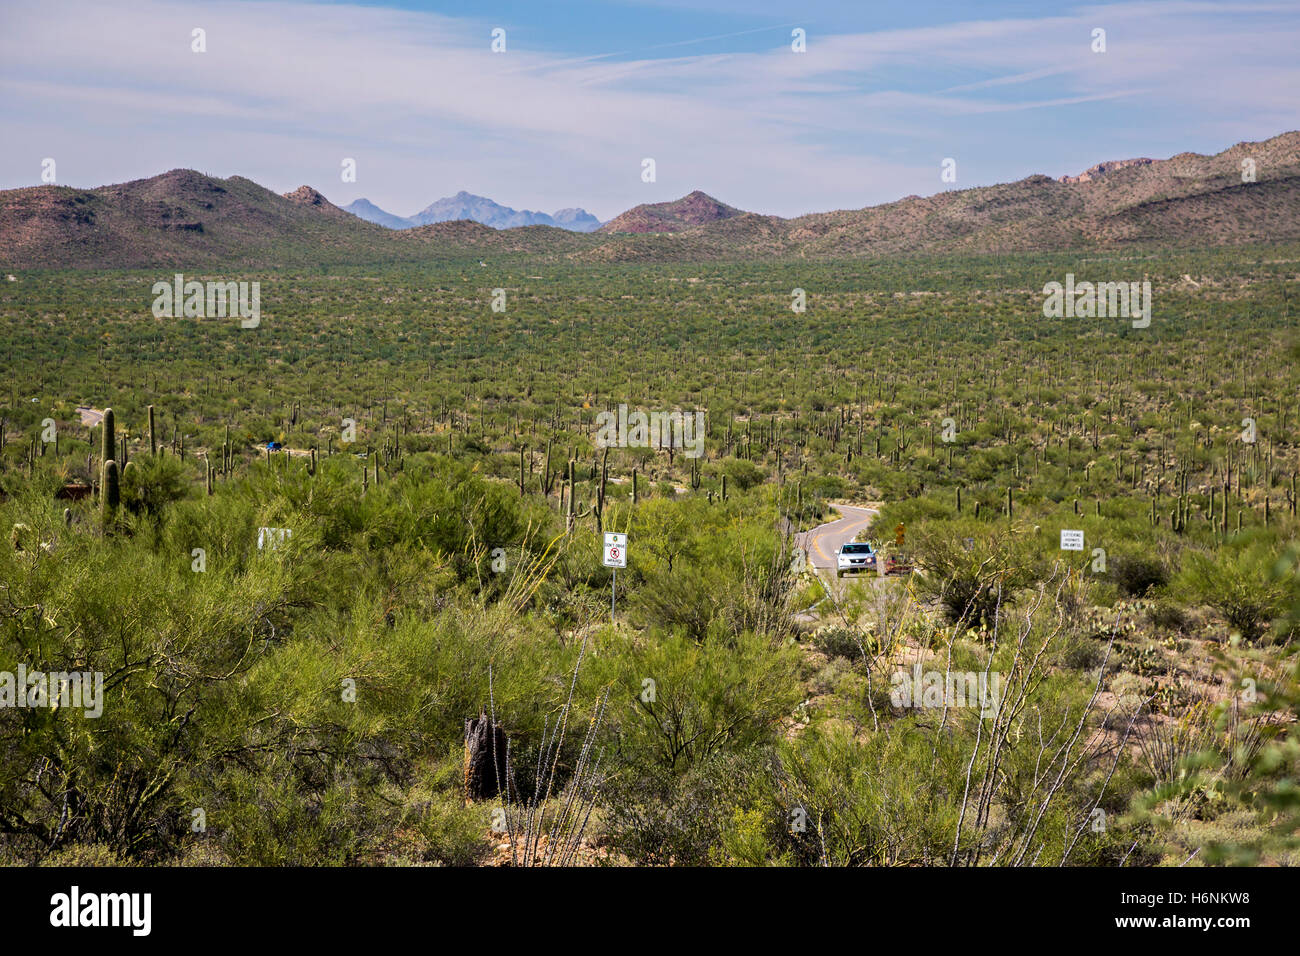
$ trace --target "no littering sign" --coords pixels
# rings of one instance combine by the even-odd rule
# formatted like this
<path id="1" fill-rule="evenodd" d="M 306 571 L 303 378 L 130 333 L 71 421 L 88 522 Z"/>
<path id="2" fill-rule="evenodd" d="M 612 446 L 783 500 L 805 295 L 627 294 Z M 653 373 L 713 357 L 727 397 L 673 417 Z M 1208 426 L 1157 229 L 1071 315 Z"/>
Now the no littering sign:
<path id="1" fill-rule="evenodd" d="M 1063 550 L 1071 550 L 1080 551 L 1084 549 L 1084 532 L 1081 530 L 1070 530 L 1062 529 L 1060 533 L 1060 548 Z"/>

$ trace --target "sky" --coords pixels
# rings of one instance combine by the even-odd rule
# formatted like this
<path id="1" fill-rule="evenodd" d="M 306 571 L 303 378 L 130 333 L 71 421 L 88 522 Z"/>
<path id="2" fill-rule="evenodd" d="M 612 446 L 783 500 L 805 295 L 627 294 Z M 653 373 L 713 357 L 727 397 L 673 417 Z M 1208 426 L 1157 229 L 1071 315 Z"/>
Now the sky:
<path id="1" fill-rule="evenodd" d="M 389 212 L 405 216 L 462 189 L 516 208 L 545 211 L 580 205 L 604 221 L 639 203 L 670 200 L 698 188 L 740 209 L 784 216 L 873 205 L 911 195 L 1011 181 L 1037 173 L 1060 177 L 1110 159 L 1214 152 L 1300 127 L 1300 3 L 1161 0 L 1113 3 L 836 0 L 793 3 L 741 0 L 571 0 L 563 2 L 288 2 L 284 0 L 0 0 L 0 189 L 40 184 L 46 158 L 59 184 L 86 187 L 138 179 L 183 167 L 222 177 L 242 175 L 279 192 L 311 184 L 339 206 L 363 196 Z M 955 183 L 941 179 L 947 159 L 955 160 Z M 356 182 L 344 181 L 345 159 L 355 160 Z M 204 30 L 205 52 L 194 51 L 194 29 Z M 642 177 L 645 159 L 654 159 L 654 181 Z M 504 31 L 504 51 L 491 49 L 497 29 Z"/>

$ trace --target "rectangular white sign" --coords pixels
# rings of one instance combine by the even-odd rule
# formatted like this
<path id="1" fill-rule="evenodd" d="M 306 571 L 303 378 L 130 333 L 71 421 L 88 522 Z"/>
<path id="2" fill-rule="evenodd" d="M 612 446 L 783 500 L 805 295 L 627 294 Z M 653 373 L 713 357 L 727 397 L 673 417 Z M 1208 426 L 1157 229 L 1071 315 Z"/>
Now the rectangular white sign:
<path id="1" fill-rule="evenodd" d="M 1062 529 L 1060 533 L 1060 549 L 1065 550 L 1069 550 L 1080 551 L 1084 550 L 1084 532 L 1081 530 L 1068 530 Z"/>
<path id="2" fill-rule="evenodd" d="M 608 567 L 627 568 L 627 535 L 618 533 L 604 533 L 604 565 Z"/>

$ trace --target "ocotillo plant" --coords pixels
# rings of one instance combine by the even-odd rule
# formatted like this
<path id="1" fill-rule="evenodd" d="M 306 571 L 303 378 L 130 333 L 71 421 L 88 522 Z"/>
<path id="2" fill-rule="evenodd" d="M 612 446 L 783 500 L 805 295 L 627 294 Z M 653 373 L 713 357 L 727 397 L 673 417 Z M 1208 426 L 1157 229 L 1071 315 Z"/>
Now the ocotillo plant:
<path id="1" fill-rule="evenodd" d="M 557 771 L 568 727 L 577 679 L 586 652 L 588 639 L 584 635 L 565 704 L 553 723 L 547 717 L 542 728 L 543 747 L 537 763 L 538 771 L 531 799 L 522 799 L 511 768 L 509 739 L 505 747 L 505 817 L 512 862 L 516 866 L 565 866 L 573 863 L 604 780 L 599 768 L 604 753 L 596 748 L 609 697 L 608 689 L 597 701 L 583 740 L 565 793 L 561 795 Z M 489 673 L 490 718 L 495 725 L 495 698 Z M 553 796 L 559 797 L 557 806 L 551 803 Z"/>

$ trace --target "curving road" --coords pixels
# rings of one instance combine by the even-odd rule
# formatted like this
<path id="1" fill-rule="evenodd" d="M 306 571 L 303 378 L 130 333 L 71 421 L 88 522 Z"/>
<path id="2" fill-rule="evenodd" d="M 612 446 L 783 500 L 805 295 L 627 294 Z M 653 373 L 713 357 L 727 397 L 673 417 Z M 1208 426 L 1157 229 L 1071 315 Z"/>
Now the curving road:
<path id="1" fill-rule="evenodd" d="M 796 543 L 805 550 L 811 565 L 820 570 L 834 570 L 836 552 L 841 545 L 852 540 L 867 526 L 877 513 L 878 509 L 838 504 L 833 506 L 842 516 L 838 519 L 797 535 Z"/>

